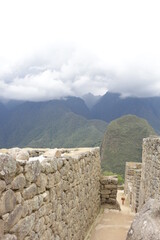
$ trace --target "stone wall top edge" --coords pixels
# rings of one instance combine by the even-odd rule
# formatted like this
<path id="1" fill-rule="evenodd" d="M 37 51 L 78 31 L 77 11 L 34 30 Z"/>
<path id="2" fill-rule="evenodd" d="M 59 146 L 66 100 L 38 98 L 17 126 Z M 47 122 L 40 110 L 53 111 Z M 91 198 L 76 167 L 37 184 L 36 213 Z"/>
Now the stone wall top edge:
<path id="1" fill-rule="evenodd" d="M 84 147 L 68 148 L 36 148 L 26 147 L 22 148 L 16 147 L 12 147 L 14 148 L 0 148 L 0 153 L 6 153 L 11 149 L 17 149 L 15 148 L 19 149 L 18 148 L 22 150 L 28 150 L 26 151 L 33 150 L 42 151 L 44 152 L 50 150 L 61 150 L 59 151 L 64 150 L 75 151 L 79 152 L 80 150 L 81 152 L 96 151 L 100 149 L 100 147 Z"/>
<path id="2" fill-rule="evenodd" d="M 76 159 L 78 161 L 87 157 L 92 156 L 97 156 L 98 153 L 99 155 L 99 147 L 95 147 L 91 148 L 69 148 L 57 149 L 58 151 L 63 150 L 68 150 L 67 153 L 63 154 L 62 155 L 57 157 L 58 156 L 53 155 L 53 156 L 51 155 L 52 153 L 48 156 L 46 156 L 42 158 L 39 158 L 44 155 L 42 154 L 41 156 L 37 157 L 32 157 L 27 160 L 18 159 L 14 159 L 17 163 L 19 165 L 24 166 L 27 164 L 31 164 L 35 162 L 39 162 L 41 166 L 41 164 L 49 164 L 46 162 L 52 161 L 56 162 L 61 161 L 67 161 Z M 4 152 L 0 152 L 0 157 L 4 155 L 12 156 L 13 157 L 8 151 L 2 151 Z M 32 150 L 39 150 L 39 148 L 32 148 Z M 47 151 L 54 150 L 56 149 L 47 149 Z M 22 150 L 25 148 L 21 148 Z"/>
<path id="3" fill-rule="evenodd" d="M 160 143 L 160 136 L 150 136 L 146 138 L 143 138 L 143 142 L 149 142 L 147 141 L 152 142 L 159 141 Z"/>

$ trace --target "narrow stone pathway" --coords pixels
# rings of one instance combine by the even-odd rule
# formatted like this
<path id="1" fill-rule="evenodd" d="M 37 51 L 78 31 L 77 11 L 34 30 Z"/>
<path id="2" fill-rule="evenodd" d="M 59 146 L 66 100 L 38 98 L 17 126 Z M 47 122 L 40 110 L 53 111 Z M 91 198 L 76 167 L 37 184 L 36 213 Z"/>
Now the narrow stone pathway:
<path id="1" fill-rule="evenodd" d="M 92 231 L 90 240 L 125 240 L 127 235 L 127 233 L 132 222 L 134 217 L 134 213 L 131 212 L 129 205 L 126 201 L 124 205 L 121 204 L 121 199 L 123 192 L 124 191 L 118 191 L 118 194 L 117 199 L 120 204 L 121 208 L 121 211 L 115 210 L 111 210 L 105 209 L 104 212 L 101 217 L 99 222 L 98 222 L 96 226 Z"/>

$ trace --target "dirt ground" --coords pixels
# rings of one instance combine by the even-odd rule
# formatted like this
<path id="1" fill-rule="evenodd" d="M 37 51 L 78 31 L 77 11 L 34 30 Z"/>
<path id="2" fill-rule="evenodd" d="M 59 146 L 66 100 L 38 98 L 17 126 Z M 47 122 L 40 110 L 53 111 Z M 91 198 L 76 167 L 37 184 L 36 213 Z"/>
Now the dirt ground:
<path id="1" fill-rule="evenodd" d="M 125 240 L 130 226 L 132 221 L 133 221 L 134 215 L 131 211 L 129 205 L 126 200 L 124 205 L 121 204 L 121 198 L 123 194 L 123 191 L 118 191 L 118 194 L 117 199 L 120 204 L 121 208 L 121 211 L 115 210 L 111 210 L 105 209 L 104 212 L 101 217 L 95 228 L 92 231 L 90 240 Z"/>

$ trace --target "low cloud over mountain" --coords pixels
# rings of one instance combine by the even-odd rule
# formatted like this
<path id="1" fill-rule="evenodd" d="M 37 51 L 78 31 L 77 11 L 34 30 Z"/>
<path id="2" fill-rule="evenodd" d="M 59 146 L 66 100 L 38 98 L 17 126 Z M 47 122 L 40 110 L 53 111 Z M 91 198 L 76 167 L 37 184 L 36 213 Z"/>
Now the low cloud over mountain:
<path id="1" fill-rule="evenodd" d="M 29 100 L 36 101 L 42 101 L 52 99 L 58 99 L 67 96 L 81 96 L 89 92 L 91 92 L 96 95 L 103 94 L 108 90 L 112 92 L 118 92 L 122 94 L 122 97 L 131 96 L 143 97 L 148 96 L 160 96 L 160 70 L 153 66 L 147 67 L 142 65 L 132 66 L 128 64 L 125 66 L 117 67 L 113 65 L 109 66 L 103 61 L 94 55 L 80 51 L 75 48 L 60 48 L 60 45 L 57 49 L 36 55 L 32 58 L 28 59 L 21 64 L 12 65 L 4 72 L 4 67 L 0 72 L 0 98 L 3 99 Z"/>
<path id="2" fill-rule="evenodd" d="M 160 41 L 159 26 L 160 19 L 159 8 L 159 1 L 154 1 L 136 0 L 132 2 L 127 0 L 101 1 L 84 1 L 62 0 L 56 1 L 44 0 L 40 1 L 36 0 L 34 2 L 30 0 L 23 2 L 19 0 L 11 1 L 8 0 L 0 2 L 0 27 L 1 31 L 0 52 L 0 100 L 11 99 L 40 101 L 64 97 L 70 95 L 80 96 L 90 92 L 97 95 L 103 94 L 108 90 L 111 92 L 120 92 L 122 97 L 131 96 L 143 97 L 146 96 L 160 96 L 160 50 L 159 45 Z"/>

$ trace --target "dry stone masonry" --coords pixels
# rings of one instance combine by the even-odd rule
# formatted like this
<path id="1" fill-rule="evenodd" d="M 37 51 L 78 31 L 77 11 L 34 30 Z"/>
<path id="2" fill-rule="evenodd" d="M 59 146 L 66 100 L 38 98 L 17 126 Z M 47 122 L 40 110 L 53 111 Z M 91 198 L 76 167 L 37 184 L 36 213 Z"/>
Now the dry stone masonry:
<path id="1" fill-rule="evenodd" d="M 142 165 L 141 163 L 133 162 L 126 162 L 125 179 L 125 186 L 124 188 L 125 194 L 127 198 L 128 199 L 131 206 L 131 208 L 133 212 L 137 212 L 137 211 L 139 204 L 139 192 L 141 176 L 141 169 Z"/>
<path id="2" fill-rule="evenodd" d="M 115 176 L 103 176 L 100 181 L 101 185 L 100 196 L 101 194 L 101 203 L 104 204 L 105 204 L 105 203 L 114 205 L 117 204 L 117 199 L 116 201 L 117 195 L 117 190 L 118 182 L 118 178 Z"/>
<path id="3" fill-rule="evenodd" d="M 160 239 L 160 233 L 159 229 L 160 223 L 160 214 L 159 216 L 160 210 L 160 137 L 151 137 L 143 140 L 142 164 L 142 169 L 140 185 L 139 198 L 139 204 L 138 213 L 135 218 L 131 226 L 127 236 L 127 240 L 139 240 L 137 239 L 149 240 Z M 133 187 L 133 193 L 135 190 Z M 139 175 L 138 178 L 139 180 Z"/>
<path id="4" fill-rule="evenodd" d="M 142 172 L 140 190 L 140 208 L 146 203 L 149 198 L 155 198 L 153 199 L 160 197 L 160 138 L 156 137 L 152 138 L 148 138 L 144 139 L 143 143 L 142 162 Z"/>
<path id="5" fill-rule="evenodd" d="M 98 148 L 86 149 L 64 149 L 60 151 L 56 150 L 42 149 L 37 150 L 31 149 L 16 149 L 9 150 L 7 154 L 2 152 L 0 156 L 0 239 L 7 240 L 32 240 L 83 240 L 89 228 L 98 214 L 100 207 L 100 160 Z M 114 199 L 116 195 L 116 186 L 114 192 L 112 190 L 112 198 Z M 116 185 L 118 183 L 112 183 Z"/>

